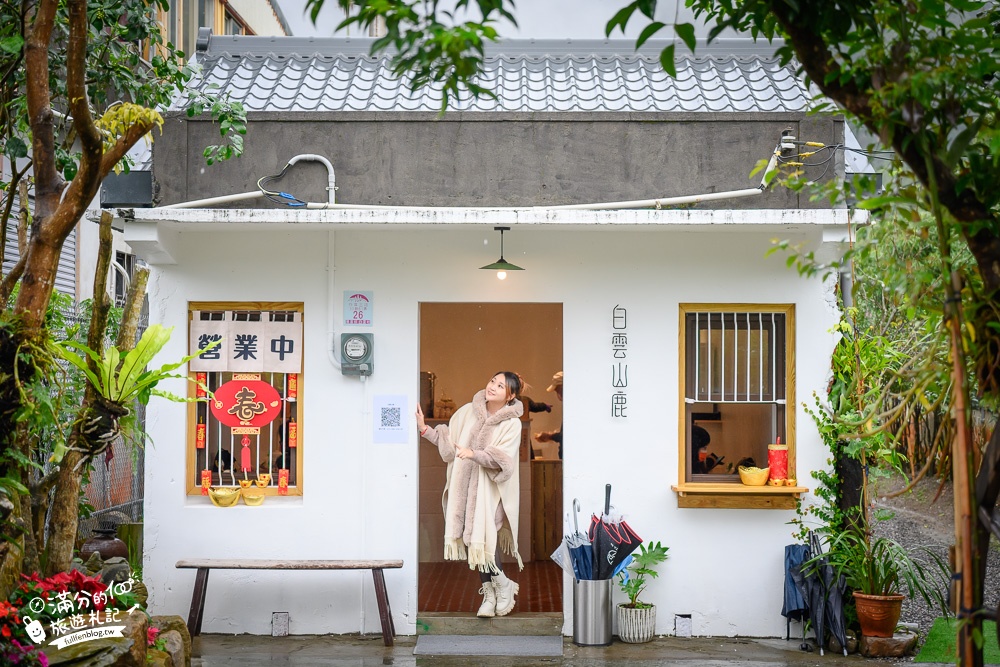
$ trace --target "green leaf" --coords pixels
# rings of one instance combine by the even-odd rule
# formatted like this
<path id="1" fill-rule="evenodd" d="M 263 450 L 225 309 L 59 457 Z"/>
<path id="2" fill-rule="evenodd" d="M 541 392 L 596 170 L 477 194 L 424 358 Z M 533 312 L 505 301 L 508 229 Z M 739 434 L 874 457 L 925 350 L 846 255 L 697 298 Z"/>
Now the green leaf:
<path id="1" fill-rule="evenodd" d="M 675 33 L 679 36 L 692 53 L 696 50 L 696 39 L 694 26 L 688 23 L 683 23 L 674 25 Z"/>
<path id="2" fill-rule="evenodd" d="M 0 39 L 0 51 L 14 55 L 19 54 L 24 44 L 24 40 L 20 34 L 14 34 Z"/>
<path id="3" fill-rule="evenodd" d="M 153 324 L 146 329 L 134 348 L 125 355 L 118 373 L 118 381 L 115 388 L 117 400 L 128 398 L 136 392 L 135 386 L 146 367 L 169 340 L 173 327 L 166 328 L 159 324 Z"/>
<path id="4" fill-rule="evenodd" d="M 17 159 L 27 157 L 28 153 L 27 146 L 25 142 L 19 137 L 13 136 L 7 139 L 4 150 L 4 155 L 12 159 Z"/>
<path id="5" fill-rule="evenodd" d="M 660 63 L 666 73 L 672 77 L 676 77 L 675 54 L 675 45 L 671 44 L 664 48 L 660 55 Z"/>
<path id="6" fill-rule="evenodd" d="M 624 35 L 626 26 L 632 15 L 636 10 L 638 6 L 638 2 L 634 2 L 619 10 L 607 23 L 605 29 L 606 36 L 610 37 L 611 34 L 616 27 L 620 28 Z"/>
<path id="7" fill-rule="evenodd" d="M 636 50 L 637 50 L 657 32 L 667 25 L 661 22 L 652 22 L 642 31 L 637 39 L 635 46 Z"/>

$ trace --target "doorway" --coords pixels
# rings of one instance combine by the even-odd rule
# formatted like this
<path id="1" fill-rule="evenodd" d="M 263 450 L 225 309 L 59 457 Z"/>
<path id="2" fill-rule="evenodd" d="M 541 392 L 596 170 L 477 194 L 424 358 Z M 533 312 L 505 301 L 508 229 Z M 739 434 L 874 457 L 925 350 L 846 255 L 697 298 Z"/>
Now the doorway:
<path id="1" fill-rule="evenodd" d="M 554 374 L 562 370 L 563 348 L 563 304 L 539 303 L 422 303 L 419 308 L 420 354 L 420 401 L 430 427 L 447 422 L 453 411 L 471 400 L 496 371 L 512 370 L 520 374 L 527 385 L 522 394 L 536 402 L 534 413 L 525 401 L 519 468 L 520 498 L 518 546 L 525 568 L 520 573 L 514 560 L 504 560 L 504 571 L 521 585 L 514 614 L 562 612 L 562 571 L 550 558 L 562 537 L 562 463 L 556 442 L 538 443 L 535 434 L 562 430 L 562 404 L 555 392 L 547 391 Z M 464 562 L 443 560 L 444 520 L 441 503 L 446 467 L 434 446 L 421 438 L 419 452 L 419 523 L 418 612 L 475 613 L 482 601 L 479 578 Z"/>

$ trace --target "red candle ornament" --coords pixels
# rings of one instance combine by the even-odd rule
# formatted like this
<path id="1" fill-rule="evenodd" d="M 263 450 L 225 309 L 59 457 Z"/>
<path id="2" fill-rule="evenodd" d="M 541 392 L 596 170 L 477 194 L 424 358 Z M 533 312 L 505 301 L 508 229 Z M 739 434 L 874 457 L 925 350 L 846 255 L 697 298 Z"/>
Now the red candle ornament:
<path id="1" fill-rule="evenodd" d="M 249 448 L 250 440 L 248 436 L 244 435 L 241 441 L 242 448 L 241 453 L 241 470 L 248 473 L 251 469 L 251 452 Z"/>
<path id="2" fill-rule="evenodd" d="M 201 495 L 209 496 L 208 490 L 212 483 L 212 470 L 201 470 Z"/>
<path id="3" fill-rule="evenodd" d="M 207 388 L 207 373 L 203 372 L 198 372 L 196 375 L 196 398 L 203 398 L 207 396 L 206 386 Z"/>
<path id="4" fill-rule="evenodd" d="M 787 477 L 788 471 L 788 446 L 779 443 L 775 444 L 768 444 L 768 451 L 769 479 L 775 481 L 779 481 L 783 482 Z"/>
<path id="5" fill-rule="evenodd" d="M 279 495 L 288 495 L 289 475 L 289 469 L 279 469 L 278 474 L 278 491 Z"/>
<path id="6" fill-rule="evenodd" d="M 289 401 L 293 400 L 297 398 L 298 379 L 297 374 L 293 373 L 288 375 L 287 380 L 287 392 L 286 396 Z"/>
<path id="7" fill-rule="evenodd" d="M 294 415 L 289 416 L 288 431 L 288 444 L 289 448 L 297 448 L 297 424 Z"/>

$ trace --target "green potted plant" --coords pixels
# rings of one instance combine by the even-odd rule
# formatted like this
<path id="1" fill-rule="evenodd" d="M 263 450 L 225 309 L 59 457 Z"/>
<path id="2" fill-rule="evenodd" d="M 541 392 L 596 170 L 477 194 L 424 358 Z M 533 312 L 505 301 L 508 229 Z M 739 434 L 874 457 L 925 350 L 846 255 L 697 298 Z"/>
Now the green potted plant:
<path id="1" fill-rule="evenodd" d="M 938 606 L 946 613 L 942 592 L 948 579 L 949 568 L 937 555 L 927 549 L 922 550 L 927 557 L 926 563 L 916 560 L 897 542 L 887 537 L 875 536 L 864 520 L 847 521 L 843 530 L 830 534 L 827 553 L 813 558 L 805 564 L 805 568 L 814 572 L 825 563 L 829 564 L 838 576 L 843 575 L 847 586 L 852 590 L 862 635 L 872 637 L 892 637 L 899 620 L 902 602 L 908 594 L 911 598 L 918 595 L 929 605 Z"/>
<path id="2" fill-rule="evenodd" d="M 638 600 L 640 595 L 647 585 L 647 578 L 655 578 L 659 575 L 655 568 L 667 560 L 668 547 L 662 546 L 660 542 L 650 542 L 646 544 L 641 544 L 638 551 L 632 554 L 632 562 L 618 575 L 620 588 L 628 598 L 628 602 L 619 604 L 617 610 L 619 637 L 622 641 L 629 643 L 639 643 L 651 641 L 655 632 L 655 605 Z"/>

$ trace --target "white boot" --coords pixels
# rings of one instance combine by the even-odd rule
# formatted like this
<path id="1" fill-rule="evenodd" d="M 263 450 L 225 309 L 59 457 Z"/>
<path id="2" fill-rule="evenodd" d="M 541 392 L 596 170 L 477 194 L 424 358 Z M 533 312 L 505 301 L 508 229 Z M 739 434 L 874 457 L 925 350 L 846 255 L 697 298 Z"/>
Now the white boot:
<path id="1" fill-rule="evenodd" d="M 503 572 L 492 577 L 495 590 L 496 599 L 495 612 L 496 616 L 504 616 L 508 614 L 513 610 L 515 603 L 515 596 L 519 590 L 519 584 L 509 579 Z"/>
<path id="2" fill-rule="evenodd" d="M 497 603 L 496 590 L 494 583 L 490 582 L 484 582 L 479 593 L 484 595 L 484 600 L 476 615 L 481 618 L 493 618 L 496 614 L 496 607 Z"/>

